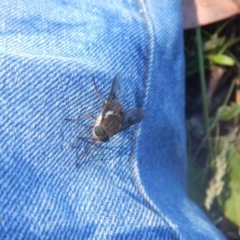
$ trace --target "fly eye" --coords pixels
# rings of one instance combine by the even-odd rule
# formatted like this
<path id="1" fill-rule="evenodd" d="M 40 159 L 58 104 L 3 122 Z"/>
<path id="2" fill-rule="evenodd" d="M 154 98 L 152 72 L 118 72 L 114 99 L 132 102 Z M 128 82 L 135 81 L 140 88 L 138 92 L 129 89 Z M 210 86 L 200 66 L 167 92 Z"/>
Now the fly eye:
<path id="1" fill-rule="evenodd" d="M 95 132 L 96 136 L 101 137 L 105 135 L 105 131 L 102 127 L 98 126 L 97 125 L 94 129 L 94 134 Z"/>

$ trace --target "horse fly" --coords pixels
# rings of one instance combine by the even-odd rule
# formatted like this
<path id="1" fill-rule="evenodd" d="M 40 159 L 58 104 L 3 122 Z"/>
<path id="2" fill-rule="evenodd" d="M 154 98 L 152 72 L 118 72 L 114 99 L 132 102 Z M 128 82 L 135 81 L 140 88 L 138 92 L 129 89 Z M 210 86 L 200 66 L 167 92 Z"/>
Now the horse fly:
<path id="1" fill-rule="evenodd" d="M 108 142 L 110 139 L 112 137 L 121 131 L 128 128 L 133 125 L 141 121 L 144 117 L 144 111 L 140 108 L 134 108 L 127 110 L 125 110 L 120 102 L 119 102 L 118 98 L 119 92 L 122 90 L 121 87 L 122 76 L 119 72 L 113 79 L 109 95 L 106 102 L 104 100 L 97 88 L 96 83 L 94 77 L 93 78 L 95 91 L 99 96 L 102 102 L 102 108 L 100 114 L 96 117 L 92 115 L 87 115 L 83 117 L 80 117 L 76 119 L 65 119 L 68 120 L 72 120 L 77 121 L 89 117 L 93 118 L 95 120 L 95 124 L 86 129 L 88 130 L 92 129 L 91 145 L 80 154 L 79 158 L 88 151 L 91 146 L 98 142 L 101 143 Z M 83 131 L 85 132 L 77 139 L 84 139 L 84 135 L 85 135 L 87 131 Z M 78 161 L 77 159 L 76 166 L 78 166 Z"/>

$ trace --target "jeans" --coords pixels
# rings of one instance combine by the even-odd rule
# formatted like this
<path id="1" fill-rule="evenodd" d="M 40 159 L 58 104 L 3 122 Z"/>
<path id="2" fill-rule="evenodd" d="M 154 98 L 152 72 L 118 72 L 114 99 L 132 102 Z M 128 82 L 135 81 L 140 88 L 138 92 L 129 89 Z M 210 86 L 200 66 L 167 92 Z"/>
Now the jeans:
<path id="1" fill-rule="evenodd" d="M 0 239 L 155 239 L 225 239 L 222 235 L 210 222 L 202 212 L 186 195 L 186 142 L 184 118 L 184 67 L 181 1 L 177 0 L 170 1 L 130 0 L 115 1 L 71 0 L 5 0 L 0 2 L 0 133 Z M 96 150 L 94 145 L 87 152 L 90 142 L 86 139 L 76 141 L 94 121 L 90 118 L 72 122 L 64 118 L 76 118 L 88 114 L 99 115 L 102 104 L 94 88 L 92 75 L 100 92 L 104 99 L 107 99 L 113 77 L 117 72 L 122 72 L 124 84 L 122 103 L 125 109 L 140 107 L 145 111 L 145 118 L 139 123 L 113 136 L 109 142 L 101 144 Z M 89 130 L 86 135 L 90 137 L 93 133 Z M 75 167 L 76 159 L 80 163 Z"/>

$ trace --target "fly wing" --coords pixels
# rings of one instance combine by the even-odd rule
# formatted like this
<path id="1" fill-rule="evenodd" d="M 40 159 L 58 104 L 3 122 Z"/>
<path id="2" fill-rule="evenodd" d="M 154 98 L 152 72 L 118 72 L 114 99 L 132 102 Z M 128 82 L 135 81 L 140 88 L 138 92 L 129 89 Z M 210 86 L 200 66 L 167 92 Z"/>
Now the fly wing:
<path id="1" fill-rule="evenodd" d="M 135 108 L 137 109 L 130 109 L 124 112 L 125 116 L 122 126 L 120 130 L 121 131 L 139 122 L 143 119 L 145 115 L 144 111 L 140 108 Z"/>
<path id="2" fill-rule="evenodd" d="M 121 73 L 117 73 L 114 78 L 112 82 L 112 83 L 109 95 L 107 101 L 106 105 L 107 104 L 109 104 L 114 100 L 119 99 L 117 98 L 121 95 L 119 94 L 124 90 L 122 89 L 123 83 L 123 77 Z"/>
<path id="3" fill-rule="evenodd" d="M 113 106 L 115 106 L 117 103 L 121 105 L 124 98 L 123 93 L 123 83 L 124 85 L 123 77 L 121 73 L 117 73 L 113 79 L 112 81 L 112 85 L 111 86 L 109 95 L 107 101 L 103 106 L 102 113 L 103 117 L 109 111 L 114 111 Z"/>

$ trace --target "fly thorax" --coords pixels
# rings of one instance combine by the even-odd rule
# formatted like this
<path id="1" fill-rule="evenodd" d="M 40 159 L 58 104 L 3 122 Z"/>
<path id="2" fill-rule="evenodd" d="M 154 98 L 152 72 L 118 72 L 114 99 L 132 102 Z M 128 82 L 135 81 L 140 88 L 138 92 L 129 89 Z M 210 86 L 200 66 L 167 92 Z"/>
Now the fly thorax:
<path id="1" fill-rule="evenodd" d="M 105 114 L 104 118 L 105 116 L 105 118 L 109 116 L 110 115 L 114 115 L 114 112 L 112 111 L 107 111 Z"/>

